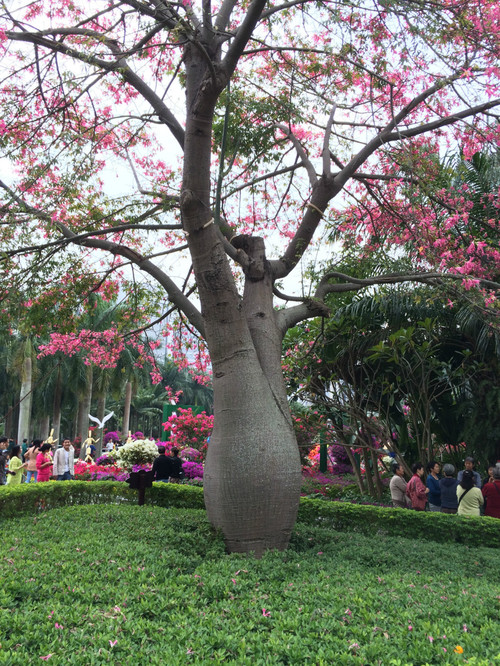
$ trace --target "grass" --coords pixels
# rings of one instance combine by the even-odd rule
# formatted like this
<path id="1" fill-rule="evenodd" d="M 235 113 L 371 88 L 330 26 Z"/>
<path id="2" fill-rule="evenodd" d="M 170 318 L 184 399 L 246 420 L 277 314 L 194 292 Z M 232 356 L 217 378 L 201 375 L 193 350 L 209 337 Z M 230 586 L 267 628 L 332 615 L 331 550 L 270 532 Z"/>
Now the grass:
<path id="1" fill-rule="evenodd" d="M 203 511 L 122 505 L 116 506 L 75 506 L 50 511 L 35 517 L 4 520 L 0 550 L 0 664 L 38 664 L 44 656 L 51 665 L 206 664 L 269 665 L 273 664 L 358 665 L 500 664 L 500 645 L 498 638 L 500 557 L 497 550 L 426 542 L 415 539 L 368 537 L 298 524 L 289 551 L 268 553 L 260 561 L 243 555 L 225 555 L 222 539 L 210 529 Z"/>

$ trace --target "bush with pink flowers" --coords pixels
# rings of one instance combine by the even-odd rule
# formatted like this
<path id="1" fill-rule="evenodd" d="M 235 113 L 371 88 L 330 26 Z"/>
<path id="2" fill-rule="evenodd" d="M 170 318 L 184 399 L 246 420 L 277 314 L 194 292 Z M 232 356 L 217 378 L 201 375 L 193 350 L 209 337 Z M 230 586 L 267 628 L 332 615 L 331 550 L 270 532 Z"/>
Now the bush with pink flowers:
<path id="1" fill-rule="evenodd" d="M 191 408 L 184 409 L 180 407 L 163 425 L 166 431 L 170 431 L 170 435 L 169 442 L 171 446 L 176 446 L 179 450 L 189 447 L 199 450 L 204 458 L 206 454 L 207 445 L 207 441 L 212 432 L 214 417 L 203 412 L 199 414 L 194 414 Z"/>

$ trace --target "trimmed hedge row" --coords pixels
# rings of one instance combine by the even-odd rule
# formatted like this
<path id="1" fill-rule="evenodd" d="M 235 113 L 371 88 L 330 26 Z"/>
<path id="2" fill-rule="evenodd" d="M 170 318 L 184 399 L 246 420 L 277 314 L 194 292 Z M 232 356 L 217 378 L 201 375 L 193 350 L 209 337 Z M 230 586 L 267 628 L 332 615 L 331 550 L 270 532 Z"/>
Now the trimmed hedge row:
<path id="1" fill-rule="evenodd" d="M 500 520 L 487 517 L 469 518 L 437 513 L 417 512 L 401 509 L 387 508 L 302 498 L 299 505 L 298 521 L 312 525 L 331 528 L 336 531 L 353 531 L 368 535 L 400 536 L 444 543 L 455 542 L 474 547 L 500 548 Z M 137 491 L 131 490 L 126 483 L 111 481 L 90 482 L 84 481 L 23 484 L 12 488 L 0 487 L 0 516 L 4 518 L 14 517 L 24 514 L 35 514 L 46 510 L 69 505 L 111 504 L 118 503 L 137 503 Z M 167 508 L 204 509 L 203 489 L 195 486 L 176 484 L 155 483 L 146 493 L 146 503 Z"/>
<path id="2" fill-rule="evenodd" d="M 114 481 L 72 481 L 68 482 L 31 483 L 13 487 L 0 487 L 0 516 L 6 518 L 19 516 L 21 514 L 34 514 L 47 510 L 70 505 L 114 504 L 121 503 L 138 504 L 138 494 L 136 490 L 131 490 L 127 483 Z M 146 503 L 166 507 L 204 509 L 203 489 L 199 487 L 176 484 L 155 483 L 152 488 L 146 491 Z"/>
<path id="3" fill-rule="evenodd" d="M 345 502 L 329 502 L 324 500 L 302 499 L 299 506 L 298 521 L 318 526 L 329 527 L 337 531 L 353 531 L 368 535 L 398 536 L 413 539 L 419 539 L 444 543 L 455 542 L 474 547 L 483 547 L 500 548 L 500 519 L 488 517 L 465 517 L 434 512 L 418 512 L 405 509 L 378 507 L 352 504 Z"/>

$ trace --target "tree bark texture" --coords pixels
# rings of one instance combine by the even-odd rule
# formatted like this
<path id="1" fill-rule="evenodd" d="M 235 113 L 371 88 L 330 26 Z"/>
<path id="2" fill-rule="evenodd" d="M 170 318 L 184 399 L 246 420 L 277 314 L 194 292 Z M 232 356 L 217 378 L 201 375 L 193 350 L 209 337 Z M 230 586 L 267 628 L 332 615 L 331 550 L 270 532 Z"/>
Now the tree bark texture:
<path id="1" fill-rule="evenodd" d="M 54 430 L 54 439 L 58 440 L 59 445 L 62 443 L 62 439 L 60 435 L 61 411 L 62 397 L 62 376 L 61 367 L 59 366 L 57 371 L 56 384 L 55 382 L 53 405 L 53 415 L 52 426 Z"/>
<path id="2" fill-rule="evenodd" d="M 87 439 L 89 430 L 89 414 L 91 405 L 93 386 L 93 369 L 90 364 L 87 369 L 87 379 L 85 392 L 80 404 L 79 415 L 80 422 L 79 425 L 79 433 L 82 442 L 80 453 L 80 458 L 85 459 L 85 451 L 86 447 L 82 444 Z"/>
<path id="3" fill-rule="evenodd" d="M 214 396 L 214 429 L 210 440 L 204 474 L 204 494 L 209 519 L 214 526 L 221 529 L 229 552 L 254 552 L 258 557 L 268 548 L 286 549 L 297 514 L 301 479 L 300 457 L 292 425 L 281 368 L 281 347 L 283 331 L 278 326 L 272 303 L 272 276 L 261 238 L 240 237 L 233 246 L 248 257 L 243 298 L 238 293 L 219 230 L 212 219 L 210 193 L 211 136 L 214 105 L 217 97 L 216 85 L 202 52 L 188 46 L 185 59 L 187 78 L 186 94 L 188 113 L 185 137 L 184 175 L 181 199 L 182 221 L 189 245 L 201 303 L 206 339 L 212 361 Z"/>
<path id="4" fill-rule="evenodd" d="M 125 389 L 124 407 L 123 411 L 122 434 L 122 438 L 126 438 L 128 434 L 130 422 L 130 413 L 132 397 L 132 382 L 127 381 Z"/>
<path id="5" fill-rule="evenodd" d="M 17 438 L 17 442 L 22 442 L 24 438 L 28 438 L 29 434 L 31 415 L 31 402 L 32 380 L 32 360 L 27 351 L 23 361 L 21 382 L 18 429 Z"/>

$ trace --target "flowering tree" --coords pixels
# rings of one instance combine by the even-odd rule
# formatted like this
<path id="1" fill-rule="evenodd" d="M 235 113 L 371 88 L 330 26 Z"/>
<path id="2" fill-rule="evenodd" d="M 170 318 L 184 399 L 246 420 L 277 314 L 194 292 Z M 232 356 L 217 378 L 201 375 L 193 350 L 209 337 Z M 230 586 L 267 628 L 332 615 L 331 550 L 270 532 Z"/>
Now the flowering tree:
<path id="1" fill-rule="evenodd" d="M 359 290 L 377 283 L 417 280 L 441 284 L 446 273 L 485 291 L 500 257 L 495 248 L 455 248 L 450 231 L 467 223 L 467 212 L 416 197 L 429 181 L 439 148 L 460 141 L 468 153 L 497 138 L 499 15 L 497 0 L 409 2 L 379 0 L 274 2 L 125 0 L 110 3 L 52 0 L 2 10 L 0 37 L 4 58 L 0 124 L 2 155 L 14 161 L 10 175 L 2 180 L 2 269 L 12 283 L 20 283 L 30 256 L 34 269 L 60 249 L 81 256 L 82 273 L 94 275 L 96 289 L 126 280 L 131 300 L 145 292 L 138 274 L 158 286 L 151 294 L 161 318 L 176 309 L 183 325 L 206 342 L 213 370 L 215 421 L 204 474 L 205 501 L 211 521 L 224 532 L 228 549 L 261 552 L 267 547 L 285 548 L 298 510 L 300 463 L 281 370 L 281 341 L 287 329 L 303 319 L 327 312 L 322 299 L 331 291 Z M 281 284 L 303 260 L 307 249 L 334 232 L 370 248 L 406 244 L 416 263 L 413 273 L 355 279 L 336 270 L 334 264 L 303 297 L 287 298 Z M 79 287 L 78 277 L 64 262 L 49 285 L 56 298 Z M 191 268 L 184 280 L 165 261 L 178 249 L 188 250 Z M 132 176 L 119 178 L 125 192 L 109 187 L 110 174 L 120 162 Z M 117 339 L 112 331 L 99 345 L 111 354 Z M 95 339 L 86 338 L 95 361 L 103 362 Z M 189 358 L 206 359 L 201 342 L 196 342 Z M 273 295 L 293 304 L 275 309 Z M 335 209 L 334 204 L 342 192 L 349 198 Z M 271 260 L 265 250 L 278 252 Z"/>

